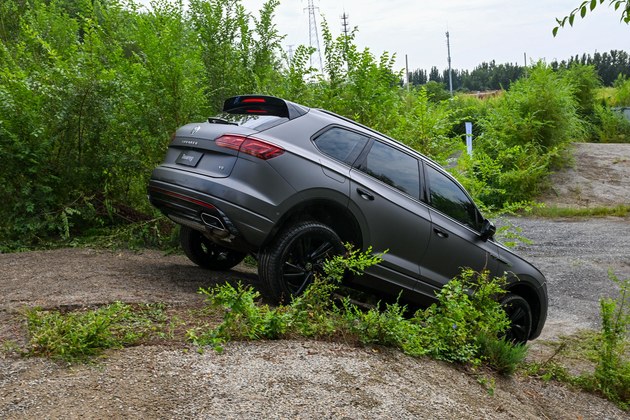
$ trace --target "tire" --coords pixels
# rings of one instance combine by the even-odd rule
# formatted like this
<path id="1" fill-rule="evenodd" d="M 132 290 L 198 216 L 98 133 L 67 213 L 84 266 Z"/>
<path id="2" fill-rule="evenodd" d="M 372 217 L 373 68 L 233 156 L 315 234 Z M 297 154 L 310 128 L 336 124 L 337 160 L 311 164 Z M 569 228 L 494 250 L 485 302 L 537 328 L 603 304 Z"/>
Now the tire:
<path id="1" fill-rule="evenodd" d="M 180 231 L 180 244 L 186 255 L 192 262 L 204 268 L 213 270 L 222 271 L 228 270 L 235 266 L 243 260 L 246 254 L 225 248 L 211 241 L 198 231 L 185 226 L 181 226 Z"/>
<path id="2" fill-rule="evenodd" d="M 520 296 L 513 294 L 507 294 L 500 302 L 508 317 L 511 322 L 511 324 L 505 334 L 505 339 L 517 344 L 525 344 L 529 338 L 533 322 L 531 309 L 527 301 Z"/>
<path id="3" fill-rule="evenodd" d="M 327 258 L 344 253 L 345 248 L 340 238 L 329 226 L 316 222 L 302 222 L 291 226 L 279 234 L 277 238 L 268 246 L 261 251 L 259 261 L 259 276 L 269 292 L 269 297 L 280 303 L 294 296 L 300 295 L 313 280 L 315 275 L 323 272 L 322 264 Z"/>

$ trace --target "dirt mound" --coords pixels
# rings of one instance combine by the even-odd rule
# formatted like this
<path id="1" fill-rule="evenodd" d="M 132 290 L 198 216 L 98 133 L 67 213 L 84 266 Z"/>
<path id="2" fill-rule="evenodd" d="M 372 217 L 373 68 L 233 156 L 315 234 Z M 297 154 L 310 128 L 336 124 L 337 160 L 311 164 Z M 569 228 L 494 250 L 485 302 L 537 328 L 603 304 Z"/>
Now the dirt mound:
<path id="1" fill-rule="evenodd" d="M 573 162 L 571 167 L 554 174 L 551 177 L 552 188 L 540 200 L 550 206 L 587 208 L 600 207 L 612 207 L 618 205 L 630 205 L 630 144 L 582 143 L 574 143 L 572 147 Z"/>

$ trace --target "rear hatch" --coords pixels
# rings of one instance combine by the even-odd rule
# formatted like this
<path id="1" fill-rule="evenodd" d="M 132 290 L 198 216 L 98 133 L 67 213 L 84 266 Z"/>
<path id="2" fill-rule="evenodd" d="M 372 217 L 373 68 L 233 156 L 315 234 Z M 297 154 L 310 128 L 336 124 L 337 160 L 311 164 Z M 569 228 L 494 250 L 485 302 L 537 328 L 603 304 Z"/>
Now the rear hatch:
<path id="1" fill-rule="evenodd" d="M 216 178 L 228 177 L 232 170 L 240 153 L 244 152 L 265 159 L 283 152 L 282 150 L 263 142 L 248 137 L 308 113 L 308 108 L 274 97 L 249 95 L 230 98 L 224 102 L 223 112 L 215 117 L 208 118 L 207 122 L 188 124 L 178 129 L 168 149 L 163 165 Z"/>

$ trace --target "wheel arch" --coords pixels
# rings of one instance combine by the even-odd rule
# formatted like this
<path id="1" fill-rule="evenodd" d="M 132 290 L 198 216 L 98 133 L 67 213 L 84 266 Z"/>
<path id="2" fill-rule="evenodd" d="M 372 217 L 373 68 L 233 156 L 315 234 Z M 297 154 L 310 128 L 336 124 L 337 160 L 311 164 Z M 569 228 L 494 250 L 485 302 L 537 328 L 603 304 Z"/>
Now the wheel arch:
<path id="1" fill-rule="evenodd" d="M 546 318 L 546 308 L 543 312 L 543 305 L 540 297 L 535 288 L 522 278 L 515 277 L 511 279 L 506 288 L 506 292 L 521 296 L 529 304 L 532 316 L 532 330 L 531 328 L 529 339 L 533 339 L 539 336 L 542 329 L 542 325 Z"/>
<path id="2" fill-rule="evenodd" d="M 344 243 L 349 242 L 354 244 L 357 248 L 361 249 L 363 245 L 363 236 L 358 222 L 355 217 L 347 207 L 335 201 L 327 199 L 310 199 L 299 203 L 283 214 L 266 240 L 265 245 L 271 241 L 281 231 L 293 224 L 304 221 L 316 221 L 328 226 L 336 232 Z"/>

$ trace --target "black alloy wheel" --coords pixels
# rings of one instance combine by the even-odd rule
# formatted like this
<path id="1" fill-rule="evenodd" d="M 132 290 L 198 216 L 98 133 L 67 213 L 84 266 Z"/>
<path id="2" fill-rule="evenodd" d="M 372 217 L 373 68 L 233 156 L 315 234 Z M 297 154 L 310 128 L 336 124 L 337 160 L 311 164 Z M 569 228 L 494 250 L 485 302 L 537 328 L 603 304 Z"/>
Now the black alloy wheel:
<path id="1" fill-rule="evenodd" d="M 181 226 L 180 233 L 180 243 L 187 257 L 193 262 L 201 267 L 213 270 L 222 271 L 228 270 L 235 266 L 243 260 L 246 254 L 225 248 L 213 242 L 207 238 L 200 232 L 185 226 Z"/>
<path id="2" fill-rule="evenodd" d="M 281 233 L 276 240 L 261 252 L 259 263 L 259 275 L 267 287 L 271 298 L 280 301 L 299 295 L 312 283 L 316 275 L 323 272 L 323 263 L 330 257 L 344 253 L 345 248 L 339 236 L 329 227 L 318 222 L 302 222 L 291 226 Z"/>
<path id="3" fill-rule="evenodd" d="M 513 294 L 507 294 L 500 302 L 508 317 L 511 323 L 511 324 L 505 334 L 505 339 L 516 344 L 525 344 L 529 338 L 533 322 L 531 309 L 527 301 L 520 296 Z"/>

